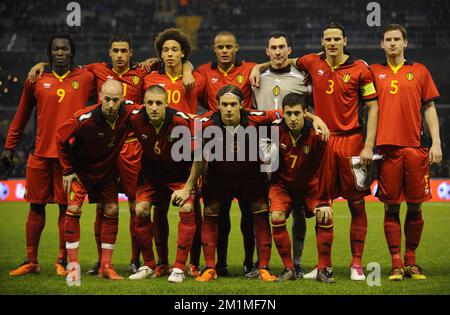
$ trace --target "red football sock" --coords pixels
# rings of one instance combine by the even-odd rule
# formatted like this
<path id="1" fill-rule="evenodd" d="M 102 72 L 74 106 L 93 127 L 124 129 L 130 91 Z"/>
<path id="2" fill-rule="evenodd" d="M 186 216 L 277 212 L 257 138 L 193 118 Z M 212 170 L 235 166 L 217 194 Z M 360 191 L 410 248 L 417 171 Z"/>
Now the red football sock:
<path id="1" fill-rule="evenodd" d="M 136 227 L 135 227 L 138 244 L 141 250 L 144 261 L 144 265 L 148 266 L 155 271 L 156 267 L 156 264 L 153 251 L 153 225 L 151 221 L 150 216 L 141 217 L 137 216 L 136 219 Z"/>
<path id="2" fill-rule="evenodd" d="M 259 268 L 268 267 L 270 259 L 271 253 L 272 240 L 271 231 L 268 212 L 266 211 L 260 213 L 254 214 L 256 241 L 259 257 Z"/>
<path id="3" fill-rule="evenodd" d="M 184 271 L 187 259 L 190 249 L 192 245 L 194 235 L 196 230 L 195 215 L 194 210 L 189 212 L 179 212 L 180 218 L 178 229 L 178 242 L 177 247 L 176 260 L 173 266 L 180 269 Z"/>
<path id="4" fill-rule="evenodd" d="M 218 235 L 218 216 L 205 216 L 202 222 L 201 233 L 201 237 L 205 262 L 207 268 L 215 268 L 215 255 L 217 243 Z"/>
<path id="5" fill-rule="evenodd" d="M 99 206 L 99 204 L 97 204 L 96 211 L 96 218 L 94 224 L 94 231 L 97 249 L 98 255 L 98 261 L 102 260 L 101 259 L 102 248 L 101 247 L 101 232 L 103 217 L 103 206 Z"/>
<path id="6" fill-rule="evenodd" d="M 59 236 L 59 248 L 58 259 L 66 260 L 67 256 L 64 234 L 65 220 L 65 214 L 67 209 L 67 205 L 59 205 L 59 216 L 58 220 Z"/>
<path id="7" fill-rule="evenodd" d="M 118 215 L 114 216 L 110 216 L 105 213 L 104 212 L 103 217 L 101 232 L 101 245 L 102 249 L 101 258 L 101 265 L 102 267 L 106 265 L 111 265 L 112 254 L 116 241 L 118 230 Z"/>
<path id="8" fill-rule="evenodd" d="M 167 216 L 168 211 L 169 207 L 169 203 L 163 202 L 154 208 L 154 215 L 153 220 L 154 234 L 156 250 L 158 254 L 158 264 L 168 264 L 168 248 L 169 226 Z"/>
<path id="9" fill-rule="evenodd" d="M 80 226 L 79 222 L 81 214 L 75 214 L 70 212 L 66 212 L 65 227 L 65 232 L 64 236 L 66 241 L 66 246 L 68 257 L 68 262 L 78 262 L 78 251 L 80 236 Z"/>
<path id="10" fill-rule="evenodd" d="M 361 266 L 361 259 L 364 249 L 365 242 L 367 230 L 367 218 L 365 209 L 365 205 L 364 201 L 360 202 L 348 201 L 348 204 L 351 212 L 352 220 L 351 218 L 350 236 L 351 250 L 353 258 L 352 261 L 352 265 Z"/>
<path id="11" fill-rule="evenodd" d="M 416 249 L 420 242 L 421 237 L 424 224 L 421 211 L 417 212 L 408 211 L 406 215 L 404 227 L 405 239 L 406 237 L 405 244 L 405 253 L 404 257 L 405 265 L 416 265 Z"/>
<path id="12" fill-rule="evenodd" d="M 289 235 L 286 228 L 286 219 L 276 221 L 272 219 L 272 228 L 273 238 L 279 254 L 285 267 L 291 270 L 295 270 L 294 269 L 293 263 L 291 255 L 291 243 Z"/>
<path id="13" fill-rule="evenodd" d="M 139 261 L 140 251 L 138 244 L 135 227 L 136 227 L 136 216 L 135 207 L 134 205 L 130 207 L 130 223 L 129 227 L 131 240 L 131 262 L 135 262 Z"/>
<path id="14" fill-rule="evenodd" d="M 318 270 L 327 267 L 332 267 L 331 252 L 333 241 L 333 224 L 334 223 L 330 222 L 325 225 L 316 224 L 316 236 L 317 240 L 318 258 Z"/>
<path id="15" fill-rule="evenodd" d="M 190 252 L 190 264 L 194 265 L 195 266 L 199 266 L 200 262 L 201 246 L 201 232 L 202 216 L 201 205 L 199 200 L 197 196 L 194 201 L 194 209 L 195 215 L 196 229 L 193 241 Z"/>
<path id="16" fill-rule="evenodd" d="M 30 204 L 30 208 L 28 216 L 28 220 L 26 224 L 26 233 L 27 255 L 29 262 L 37 263 L 38 249 L 40 238 L 43 229 L 44 229 L 46 217 L 45 212 L 45 204 Z"/>
<path id="17" fill-rule="evenodd" d="M 401 227 L 399 215 L 399 212 L 392 213 L 386 211 L 384 219 L 384 229 L 386 240 L 388 245 L 392 260 L 392 268 L 403 268 L 403 263 L 401 257 Z"/>

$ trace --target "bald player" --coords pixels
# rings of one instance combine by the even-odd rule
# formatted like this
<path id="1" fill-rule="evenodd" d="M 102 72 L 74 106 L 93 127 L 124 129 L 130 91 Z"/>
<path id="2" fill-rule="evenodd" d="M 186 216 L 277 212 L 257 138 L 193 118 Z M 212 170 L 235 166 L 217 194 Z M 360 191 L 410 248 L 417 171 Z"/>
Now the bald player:
<path id="1" fill-rule="evenodd" d="M 114 280 L 124 279 L 114 269 L 111 264 L 111 259 L 116 240 L 118 229 L 118 172 L 117 161 L 120 151 L 129 131 L 128 117 L 137 106 L 126 106 L 123 102 L 123 86 L 119 81 L 109 80 L 103 84 L 100 95 L 101 103 L 92 106 L 78 112 L 58 129 L 57 140 L 59 158 L 63 168 L 63 184 L 68 200 L 67 218 L 65 224 L 65 237 L 69 263 L 67 268 L 68 272 L 66 280 L 68 286 L 80 286 L 80 267 L 78 259 L 78 252 L 80 236 L 80 225 L 81 207 L 87 195 L 90 203 L 104 203 L 103 217 L 101 229 L 101 246 L 102 250 L 99 277 Z"/>

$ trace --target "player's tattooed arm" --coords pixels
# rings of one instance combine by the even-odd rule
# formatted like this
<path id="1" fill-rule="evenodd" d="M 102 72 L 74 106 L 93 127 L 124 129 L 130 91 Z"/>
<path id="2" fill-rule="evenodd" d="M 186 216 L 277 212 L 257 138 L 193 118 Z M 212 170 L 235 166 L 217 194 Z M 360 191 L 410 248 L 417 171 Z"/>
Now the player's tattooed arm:
<path id="1" fill-rule="evenodd" d="M 35 83 L 37 80 L 37 78 L 42 78 L 42 76 L 45 70 L 45 67 L 49 65 L 49 63 L 42 62 L 38 62 L 40 63 L 35 64 L 30 70 L 28 74 L 28 79 L 32 82 L 30 83 Z"/>
<path id="2" fill-rule="evenodd" d="M 191 170 L 190 175 L 185 185 L 182 189 L 174 191 L 171 197 L 171 203 L 175 206 L 182 206 L 186 201 L 192 193 L 206 163 L 206 160 L 200 161 L 194 161 Z"/>
<path id="3" fill-rule="evenodd" d="M 425 120 L 431 136 L 432 140 L 432 145 L 429 151 L 429 157 L 430 163 L 440 163 L 442 160 L 442 153 L 438 118 L 434 102 L 429 102 L 424 105 L 425 110 L 424 112 L 425 116 Z"/>

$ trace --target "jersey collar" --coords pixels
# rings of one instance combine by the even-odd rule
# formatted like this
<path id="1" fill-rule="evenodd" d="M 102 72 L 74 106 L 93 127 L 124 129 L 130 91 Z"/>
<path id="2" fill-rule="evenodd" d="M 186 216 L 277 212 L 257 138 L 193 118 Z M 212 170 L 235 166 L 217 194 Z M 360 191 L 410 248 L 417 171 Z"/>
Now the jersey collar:
<path id="1" fill-rule="evenodd" d="M 281 74 L 289 73 L 291 70 L 291 65 L 289 65 L 285 67 L 280 69 L 276 69 L 271 66 L 269 68 L 270 72 L 274 73 Z"/>
<path id="2" fill-rule="evenodd" d="M 341 67 L 347 66 L 353 64 L 355 61 L 355 59 L 348 51 L 344 50 L 344 54 L 348 55 L 348 57 L 346 61 L 333 69 L 337 69 Z M 320 59 L 321 59 L 327 63 L 330 67 L 331 69 L 331 67 L 326 60 L 326 53 L 324 52 L 320 55 Z"/>
<path id="3" fill-rule="evenodd" d="M 236 58 L 234 63 L 233 65 L 234 67 L 238 67 L 242 65 L 242 60 Z M 211 69 L 215 69 L 219 70 L 218 65 L 217 59 L 216 61 L 212 61 L 211 64 Z"/>

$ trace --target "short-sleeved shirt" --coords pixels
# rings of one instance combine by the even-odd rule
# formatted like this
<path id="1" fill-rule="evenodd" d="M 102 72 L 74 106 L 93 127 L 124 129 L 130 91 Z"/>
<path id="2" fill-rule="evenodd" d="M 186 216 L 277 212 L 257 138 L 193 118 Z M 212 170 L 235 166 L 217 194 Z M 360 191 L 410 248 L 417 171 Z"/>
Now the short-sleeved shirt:
<path id="1" fill-rule="evenodd" d="M 97 91 L 99 98 L 100 96 L 101 88 L 105 81 L 112 79 L 116 80 L 123 84 L 124 99 L 132 101 L 137 104 L 142 104 L 143 94 L 144 78 L 147 73 L 146 70 L 136 65 L 131 66 L 129 69 L 122 73 L 116 72 L 111 63 L 94 63 L 82 66 L 86 69 L 90 71 L 95 75 L 97 86 Z"/>
<path id="2" fill-rule="evenodd" d="M 297 65 L 299 69 L 308 71 L 312 79 L 312 86 L 315 112 L 327 125 L 331 132 L 344 132 L 356 130 L 362 128 L 359 101 L 361 99 L 367 102 L 377 98 L 377 94 L 373 82 L 372 75 L 368 66 L 364 61 L 355 59 L 349 56 L 345 62 L 337 67 L 332 68 L 327 62 L 325 57 L 325 53 L 308 54 L 297 59 Z"/>
<path id="3" fill-rule="evenodd" d="M 236 61 L 228 71 L 224 71 L 218 67 L 217 62 L 209 62 L 198 67 L 195 72 L 199 73 L 205 78 L 205 89 L 202 98 L 202 104 L 210 110 L 215 111 L 218 109 L 216 98 L 217 93 L 224 85 L 234 85 L 240 88 L 244 95 L 244 108 L 249 109 L 252 105 L 252 92 L 249 77 L 252 70 L 257 63 L 241 61 Z"/>
<path id="4" fill-rule="evenodd" d="M 32 84 L 29 80 L 26 80 L 20 102 L 15 116 L 10 126 L 5 145 L 5 149 L 15 149 L 19 143 L 24 130 L 33 112 L 34 107 L 36 107 L 36 134 L 34 152 L 36 156 L 47 158 L 58 158 L 56 139 L 56 132 L 58 127 L 73 116 L 77 111 L 83 108 L 87 105 L 89 98 L 92 94 L 94 85 L 94 76 L 88 71 L 78 68 L 73 68 L 61 77 L 49 71 L 44 73 L 41 79 L 38 79 L 36 83 Z"/>
<path id="5" fill-rule="evenodd" d="M 275 69 L 271 67 L 262 73 L 260 77 L 260 88 L 252 86 L 254 98 L 254 107 L 255 107 L 261 110 L 269 110 L 282 108 L 282 101 L 285 96 L 290 93 L 305 94 L 310 94 L 312 89 L 311 85 L 304 85 L 304 75 L 294 67 L 290 66 L 282 69 Z"/>
<path id="6" fill-rule="evenodd" d="M 382 64 L 375 64 L 371 65 L 371 70 L 375 81 L 379 99 L 379 117 L 376 146 L 385 145 L 419 147 L 424 145 L 424 136 L 421 111 L 423 105 L 439 98 L 439 93 L 429 72 L 425 66 L 419 63 L 410 61 L 406 61 L 403 65 L 398 68 L 394 68 L 386 63 Z"/>

